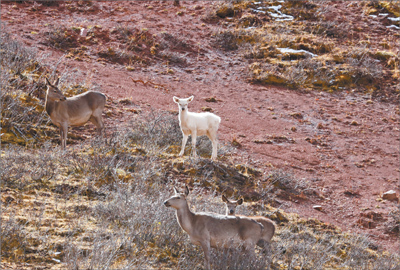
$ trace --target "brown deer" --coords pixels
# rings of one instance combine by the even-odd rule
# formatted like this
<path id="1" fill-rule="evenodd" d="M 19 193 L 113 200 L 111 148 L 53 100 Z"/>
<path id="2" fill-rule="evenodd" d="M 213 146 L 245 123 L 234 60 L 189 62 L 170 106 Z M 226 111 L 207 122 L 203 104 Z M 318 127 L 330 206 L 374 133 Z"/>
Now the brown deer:
<path id="1" fill-rule="evenodd" d="M 260 216 L 246 216 L 262 224 L 264 228 L 262 237 L 261 238 L 257 243 L 257 245 L 263 248 L 268 252 L 269 252 L 270 247 L 270 242 L 275 232 L 275 223 L 271 220 L 267 218 Z M 237 206 L 242 204 L 244 199 L 240 199 L 236 201 L 231 201 L 227 199 L 223 194 L 222 196 L 222 201 L 225 202 L 226 208 L 226 216 L 235 216 L 244 217 L 240 215 L 236 215 L 236 208 Z"/>
<path id="2" fill-rule="evenodd" d="M 255 256 L 255 245 L 260 239 L 264 229 L 262 225 L 254 220 L 246 217 L 220 215 L 213 213 L 195 213 L 190 210 L 186 198 L 189 193 L 189 189 L 185 186 L 185 192 L 181 193 L 174 187 L 175 194 L 170 198 L 164 202 L 165 206 L 176 208 L 176 218 L 181 228 L 189 234 L 190 239 L 193 244 L 201 246 L 204 252 L 206 267 L 210 270 L 210 248 L 231 248 L 241 244 L 253 256 Z"/>
<path id="3" fill-rule="evenodd" d="M 102 135 L 103 133 L 104 125 L 102 119 L 102 112 L 105 106 L 106 96 L 100 92 L 90 91 L 71 97 L 67 98 L 64 96 L 58 87 L 59 79 L 52 85 L 46 77 L 46 82 L 47 88 L 45 105 L 46 111 L 50 117 L 52 123 L 59 127 L 60 130 L 61 144 L 63 150 L 66 146 L 68 127 L 71 126 L 79 126 L 83 125 L 90 120 L 97 128 L 97 132 Z"/>

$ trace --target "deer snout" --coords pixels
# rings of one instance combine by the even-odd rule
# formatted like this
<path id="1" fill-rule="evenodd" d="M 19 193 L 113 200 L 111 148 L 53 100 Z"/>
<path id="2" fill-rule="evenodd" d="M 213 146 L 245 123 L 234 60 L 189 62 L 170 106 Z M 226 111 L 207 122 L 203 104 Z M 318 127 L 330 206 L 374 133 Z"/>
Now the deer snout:
<path id="1" fill-rule="evenodd" d="M 164 201 L 164 205 L 167 207 L 171 206 L 169 205 L 171 204 L 167 201 Z"/>
<path id="2" fill-rule="evenodd" d="M 229 213 L 231 215 L 235 214 L 234 213 L 234 210 L 230 210 Z"/>
<path id="3" fill-rule="evenodd" d="M 68 98 L 64 97 L 59 100 L 64 101 Z"/>
<path id="4" fill-rule="evenodd" d="M 182 107 L 182 111 L 186 110 L 185 109 L 185 107 Z"/>

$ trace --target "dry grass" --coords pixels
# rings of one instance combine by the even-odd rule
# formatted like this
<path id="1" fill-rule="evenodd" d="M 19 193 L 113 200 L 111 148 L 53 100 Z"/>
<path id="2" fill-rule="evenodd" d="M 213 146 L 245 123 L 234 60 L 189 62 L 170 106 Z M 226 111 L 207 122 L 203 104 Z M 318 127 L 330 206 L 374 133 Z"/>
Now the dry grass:
<path id="1" fill-rule="evenodd" d="M 283 3 L 267 2 L 248 2 L 238 1 L 231 4 L 234 14 L 224 21 L 220 18 L 217 22 L 222 28 L 214 33 L 212 42 L 216 48 L 226 51 L 235 51 L 249 60 L 249 77 L 252 82 L 270 85 L 281 85 L 297 89 L 315 89 L 329 91 L 355 90 L 370 93 L 373 97 L 388 98 L 393 102 L 398 94 L 396 87 L 399 82 L 398 70 L 399 60 L 398 51 L 395 44 L 398 40 L 398 36 L 390 40 L 386 39 L 378 45 L 370 43 L 368 35 L 361 33 L 365 31 L 347 22 L 338 22 L 331 19 L 332 9 L 325 1 L 318 2 L 312 1 L 287 1 Z M 396 14 L 396 8 L 391 4 L 377 0 L 376 3 L 364 4 L 369 12 L 385 11 L 390 14 Z M 281 6 L 280 12 L 295 18 L 286 22 L 279 21 L 270 14 L 273 6 Z M 218 12 L 222 8 L 218 5 L 214 7 L 214 12 Z M 292 50 L 282 52 L 281 48 Z"/>

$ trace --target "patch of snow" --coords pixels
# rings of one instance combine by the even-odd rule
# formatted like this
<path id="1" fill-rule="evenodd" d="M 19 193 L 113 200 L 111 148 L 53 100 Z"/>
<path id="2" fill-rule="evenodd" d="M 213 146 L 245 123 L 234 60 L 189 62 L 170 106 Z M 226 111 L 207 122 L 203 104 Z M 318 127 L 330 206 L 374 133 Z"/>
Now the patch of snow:
<path id="1" fill-rule="evenodd" d="M 395 18 L 389 17 L 388 18 L 389 20 L 394 21 L 400 21 L 400 17 Z"/>
<path id="2" fill-rule="evenodd" d="M 378 16 L 388 16 L 390 14 L 386 13 L 379 13 Z"/>
<path id="3" fill-rule="evenodd" d="M 265 14 L 267 12 L 260 10 L 256 9 L 252 9 L 253 12 L 261 13 Z"/>
<path id="4" fill-rule="evenodd" d="M 285 53 L 303 53 L 311 55 L 312 57 L 316 57 L 317 55 L 305 50 L 296 50 L 289 48 L 277 48 L 280 52 Z"/>
<path id="5" fill-rule="evenodd" d="M 279 9 L 283 8 L 282 7 L 282 5 L 277 5 L 279 6 L 271 6 L 268 8 L 275 10 L 275 12 L 280 13 L 281 13 Z"/>
<path id="6" fill-rule="evenodd" d="M 386 28 L 394 28 L 395 29 L 400 30 L 400 27 L 399 27 L 395 25 L 389 25 L 391 26 L 386 26 Z"/>
<path id="7" fill-rule="evenodd" d="M 58 259 L 52 258 L 52 260 L 58 263 L 60 263 L 62 262 Z"/>
<path id="8" fill-rule="evenodd" d="M 282 14 L 278 14 L 270 12 L 268 12 L 272 17 L 276 18 L 276 21 L 290 21 L 294 19 L 294 17 L 290 15 Z"/>
<path id="9" fill-rule="evenodd" d="M 368 15 L 373 18 L 377 18 L 377 15 Z"/>
<path id="10" fill-rule="evenodd" d="M 272 9 L 277 13 L 269 12 L 268 12 L 272 17 L 276 19 L 276 21 L 289 21 L 294 19 L 294 17 L 290 15 L 283 14 L 280 10 L 282 7 L 282 5 L 277 5 L 279 6 L 271 6 L 267 8 Z"/>

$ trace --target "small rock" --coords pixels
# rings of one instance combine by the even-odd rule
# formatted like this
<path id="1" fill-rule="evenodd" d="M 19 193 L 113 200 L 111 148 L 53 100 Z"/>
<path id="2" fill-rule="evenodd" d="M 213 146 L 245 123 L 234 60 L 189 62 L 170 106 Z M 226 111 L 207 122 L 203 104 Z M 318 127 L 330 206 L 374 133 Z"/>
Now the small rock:
<path id="1" fill-rule="evenodd" d="M 208 112 L 212 111 L 212 108 L 208 107 L 202 107 L 202 109 L 201 107 L 202 111 Z"/>
<path id="2" fill-rule="evenodd" d="M 360 124 L 356 121 L 354 119 L 350 124 L 350 125 L 357 126 Z"/>
<path id="3" fill-rule="evenodd" d="M 398 198 L 396 192 L 393 190 L 391 190 L 386 192 L 382 195 L 382 199 L 389 200 L 389 201 L 393 201 L 398 200 Z"/>
<path id="4" fill-rule="evenodd" d="M 214 97 L 208 97 L 210 98 L 205 98 L 205 101 L 208 102 L 217 102 L 217 99 Z"/>
<path id="5" fill-rule="evenodd" d="M 322 206 L 320 205 L 315 205 L 314 204 L 313 209 L 320 211 L 322 211 Z"/>

